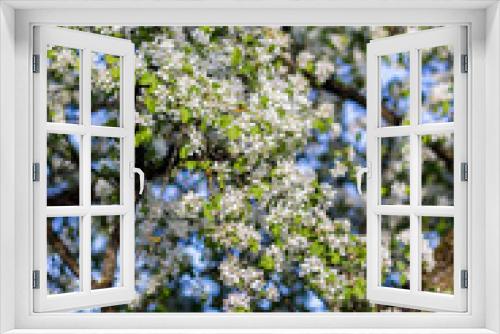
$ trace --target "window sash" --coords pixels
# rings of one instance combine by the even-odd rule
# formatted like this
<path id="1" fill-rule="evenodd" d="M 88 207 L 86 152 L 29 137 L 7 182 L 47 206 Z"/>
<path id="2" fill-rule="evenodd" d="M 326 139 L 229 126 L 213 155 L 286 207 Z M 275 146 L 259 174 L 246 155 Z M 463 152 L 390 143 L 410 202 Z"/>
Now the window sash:
<path id="1" fill-rule="evenodd" d="M 34 38 L 34 53 L 40 56 L 40 71 L 34 75 L 34 161 L 40 164 L 40 181 L 34 183 L 34 270 L 39 270 L 40 288 L 34 290 L 34 312 L 70 310 L 128 303 L 135 297 L 134 256 L 135 239 L 134 234 L 134 175 L 129 169 L 134 167 L 134 70 L 135 62 L 133 45 L 130 41 L 61 28 L 49 27 L 36 27 Z M 47 45 L 53 45 L 80 50 L 79 117 L 79 124 L 53 123 L 47 122 Z M 79 216 L 79 291 L 69 293 L 49 294 L 47 284 L 47 217 Z M 51 133 L 80 135 L 79 170 L 79 205 L 71 206 L 46 206 L 47 190 L 47 135 Z M 120 56 L 120 127 L 95 126 L 91 124 L 91 62 L 92 52 L 99 52 Z M 95 290 L 91 289 L 91 220 L 93 216 L 120 216 L 120 234 L 119 258 L 120 286 Z M 92 205 L 91 192 L 91 141 L 92 137 L 120 138 L 120 203 L 115 205 Z"/>
<path id="2" fill-rule="evenodd" d="M 374 40 L 368 45 L 367 60 L 368 73 L 367 92 L 367 159 L 370 170 L 367 181 L 367 295 L 370 300 L 377 303 L 396 306 L 438 311 L 458 311 L 462 312 L 467 310 L 467 290 L 461 287 L 461 270 L 467 270 L 467 183 L 461 181 L 460 166 L 462 162 L 467 162 L 466 112 L 467 106 L 467 96 L 466 73 L 461 73 L 461 55 L 466 53 L 466 27 L 454 27 L 438 28 Z M 449 123 L 419 124 L 420 104 L 420 59 L 419 50 L 438 46 L 451 46 L 454 54 L 453 70 L 454 84 L 454 121 Z M 454 233 L 454 291 L 451 295 L 420 291 L 421 275 L 420 216 L 454 217 L 453 229 Z M 449 134 L 454 133 L 454 205 L 447 207 L 420 205 L 421 175 L 421 156 L 419 136 L 427 134 Z M 410 125 L 387 127 L 379 127 L 380 98 L 379 56 L 407 52 L 410 56 Z M 380 224 L 381 215 L 402 215 L 410 217 L 410 290 L 380 286 L 381 265 L 380 256 L 381 229 Z M 410 167 L 409 171 L 410 197 L 410 205 L 380 205 L 381 166 L 380 138 L 408 136 L 410 141 Z"/>

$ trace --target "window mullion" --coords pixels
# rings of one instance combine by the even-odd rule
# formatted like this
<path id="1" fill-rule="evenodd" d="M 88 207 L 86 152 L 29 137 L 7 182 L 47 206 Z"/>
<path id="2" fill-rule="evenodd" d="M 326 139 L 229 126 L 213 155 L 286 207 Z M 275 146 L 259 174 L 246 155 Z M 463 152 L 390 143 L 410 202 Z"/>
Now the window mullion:
<path id="1" fill-rule="evenodd" d="M 419 223 L 420 219 L 415 210 L 419 206 L 420 190 L 419 180 L 420 172 L 420 161 L 419 138 L 417 134 L 417 130 L 419 121 L 419 57 L 417 48 L 410 51 L 410 126 L 411 130 L 410 137 L 410 204 L 411 208 L 410 223 L 410 289 L 413 291 L 420 291 L 420 242 Z"/>
<path id="2" fill-rule="evenodd" d="M 91 287 L 91 218 L 90 214 L 91 200 L 91 137 L 90 133 L 91 115 L 91 53 L 89 49 L 83 49 L 82 66 L 81 98 L 82 104 L 82 108 L 81 112 L 82 118 L 82 123 L 84 130 L 82 141 L 81 153 L 82 167 L 81 188 L 83 193 L 82 200 L 82 205 L 84 209 L 84 214 L 82 218 L 82 225 L 81 247 L 80 257 L 82 265 L 81 276 L 80 278 L 82 283 L 83 291 L 90 293 Z"/>

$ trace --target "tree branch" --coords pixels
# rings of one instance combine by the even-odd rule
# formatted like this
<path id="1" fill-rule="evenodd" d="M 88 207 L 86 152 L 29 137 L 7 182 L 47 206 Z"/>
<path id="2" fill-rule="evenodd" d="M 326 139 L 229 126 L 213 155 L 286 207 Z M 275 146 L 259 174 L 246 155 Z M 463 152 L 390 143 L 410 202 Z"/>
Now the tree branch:
<path id="1" fill-rule="evenodd" d="M 51 224 L 47 223 L 47 243 L 52 246 L 61 258 L 64 263 L 66 264 L 76 277 L 79 277 L 79 267 L 77 259 L 73 255 L 72 253 L 52 228 Z"/>
<path id="2" fill-rule="evenodd" d="M 94 289 L 108 288 L 112 287 L 116 269 L 117 255 L 117 249 L 119 248 L 120 240 L 120 224 L 114 224 L 113 229 L 109 237 L 105 254 L 105 258 L 102 264 L 101 274 L 100 276 L 101 278 L 99 282 L 93 280 L 91 285 L 93 290 Z"/>
<path id="3" fill-rule="evenodd" d="M 366 97 L 358 92 L 360 91 L 354 87 L 347 85 L 336 79 L 331 78 L 318 87 L 322 89 L 328 90 L 339 97 L 353 101 L 365 108 L 367 107 Z M 453 160 L 454 162 L 453 152 L 445 149 L 438 143 L 430 143 L 429 148 L 436 154 L 437 158 L 445 163 L 447 170 L 453 170 Z M 396 115 L 385 107 L 382 107 L 382 118 L 386 120 L 390 124 L 401 124 L 401 117 Z M 309 79 L 312 84 L 317 84 L 316 80 L 310 75 L 305 76 Z"/>
<path id="4" fill-rule="evenodd" d="M 355 102 L 366 109 L 367 105 L 366 97 L 364 95 L 360 94 L 358 89 L 349 85 L 345 84 L 338 79 L 330 78 L 318 87 L 322 89 L 328 90 L 337 96 Z M 402 119 L 389 110 L 383 106 L 381 111 L 383 119 L 387 121 L 388 124 L 401 124 Z M 307 76 L 311 83 L 316 83 L 316 80 L 311 75 Z"/>

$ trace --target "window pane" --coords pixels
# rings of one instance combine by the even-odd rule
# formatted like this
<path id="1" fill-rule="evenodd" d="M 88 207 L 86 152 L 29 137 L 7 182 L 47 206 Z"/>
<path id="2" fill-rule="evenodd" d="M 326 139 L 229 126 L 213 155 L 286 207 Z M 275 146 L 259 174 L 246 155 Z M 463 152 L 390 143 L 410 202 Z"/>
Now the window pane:
<path id="1" fill-rule="evenodd" d="M 120 57 L 101 53 L 93 53 L 91 80 L 92 80 L 91 103 L 91 121 L 92 125 L 105 126 L 119 126 L 120 110 Z"/>
<path id="2" fill-rule="evenodd" d="M 120 216 L 99 216 L 97 217 L 92 217 L 91 240 L 91 265 L 92 289 L 98 289 L 116 287 L 120 285 Z"/>
<path id="3" fill-rule="evenodd" d="M 79 291 L 79 217 L 56 217 L 47 219 L 47 287 L 49 294 L 55 294 Z"/>
<path id="4" fill-rule="evenodd" d="M 454 199 L 454 168 L 453 170 L 454 160 L 453 133 L 446 135 L 426 135 L 421 137 L 422 149 L 422 205 L 429 205 L 452 206 Z"/>
<path id="5" fill-rule="evenodd" d="M 406 216 L 381 216 L 381 269 L 382 267 L 381 284 L 384 287 L 389 287 L 409 289 L 410 285 L 410 219 Z"/>
<path id="6" fill-rule="evenodd" d="M 421 123 L 438 122 L 452 122 L 454 109 L 453 88 L 453 51 L 447 46 L 440 46 L 421 50 L 421 100 L 422 105 L 421 110 Z"/>
<path id="7" fill-rule="evenodd" d="M 49 46 L 47 49 L 47 122 L 72 123 L 79 124 L 80 112 L 80 87 L 80 50 L 55 46 Z"/>
<path id="8" fill-rule="evenodd" d="M 91 153 L 92 189 L 92 204 L 103 205 L 116 204 L 120 204 L 120 138 L 98 137 L 92 137 L 91 143 L 92 149 Z"/>
<path id="9" fill-rule="evenodd" d="M 392 126 L 409 125 L 410 87 L 410 57 L 408 52 L 380 56 L 380 70 L 381 118 L 380 122 L 381 126 Z"/>
<path id="10" fill-rule="evenodd" d="M 409 204 L 410 189 L 409 182 L 409 164 L 410 154 L 409 137 L 389 137 L 387 138 L 381 138 L 381 204 L 386 205 L 404 205 Z"/>
<path id="11" fill-rule="evenodd" d="M 453 258 L 454 255 L 453 218 L 449 217 L 421 217 L 422 227 L 421 231 L 422 251 L 422 290 L 427 291 L 453 294 L 453 277 L 454 273 Z"/>
<path id="12" fill-rule="evenodd" d="M 52 206 L 58 206 L 79 205 L 80 201 L 79 186 L 79 161 L 80 137 L 76 135 L 56 134 L 47 134 L 47 205 Z"/>

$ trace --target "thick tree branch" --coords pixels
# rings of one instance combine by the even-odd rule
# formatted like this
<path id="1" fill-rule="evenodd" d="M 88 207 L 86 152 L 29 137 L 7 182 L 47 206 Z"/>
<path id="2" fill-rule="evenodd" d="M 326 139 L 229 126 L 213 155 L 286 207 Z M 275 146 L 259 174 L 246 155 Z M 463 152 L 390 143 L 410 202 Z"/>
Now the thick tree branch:
<path id="1" fill-rule="evenodd" d="M 337 96 L 355 102 L 361 106 L 367 108 L 366 96 L 360 94 L 359 90 L 349 85 L 345 84 L 339 80 L 334 78 L 330 78 L 318 87 L 320 87 L 331 92 Z M 389 124 L 401 124 L 402 119 L 389 110 L 385 107 L 382 107 L 382 118 Z M 316 79 L 315 79 L 309 74 L 308 78 L 312 83 L 316 83 Z"/>
<path id="2" fill-rule="evenodd" d="M 431 272 L 427 272 L 423 280 L 424 287 L 430 290 L 437 289 L 442 292 L 453 290 L 453 251 L 453 229 L 450 229 L 447 234 L 441 237 L 441 242 L 438 247 L 435 248 L 434 253 L 434 259 L 436 263 L 435 267 L 433 268 Z"/>
<path id="3" fill-rule="evenodd" d="M 114 224 L 113 228 L 108 240 L 107 247 L 105 253 L 105 257 L 103 262 L 100 276 L 101 278 L 99 282 L 95 281 L 92 281 L 92 289 L 110 288 L 112 286 L 115 274 L 117 261 L 117 251 L 119 247 L 120 241 L 120 224 Z"/>
<path id="4" fill-rule="evenodd" d="M 358 92 L 360 91 L 354 87 L 343 83 L 337 79 L 331 78 L 318 87 L 322 89 L 328 90 L 339 97 L 353 101 L 365 108 L 367 107 L 366 97 Z M 453 163 L 454 159 L 453 155 L 453 151 L 448 150 L 438 143 L 433 142 L 428 147 L 436 154 L 437 158 L 445 163 L 447 170 L 453 170 Z M 396 115 L 385 107 L 382 107 L 382 117 L 386 120 L 388 124 L 401 124 L 401 118 Z M 317 84 L 316 80 L 310 74 L 308 78 L 312 84 Z"/>
<path id="5" fill-rule="evenodd" d="M 56 232 L 52 229 L 52 225 L 48 223 L 47 226 L 47 244 L 52 246 L 57 253 L 61 258 L 63 262 L 67 265 L 73 274 L 77 277 L 79 277 L 79 267 L 77 257 L 74 257 L 72 253 L 64 243 L 59 237 Z"/>
<path id="6" fill-rule="evenodd" d="M 105 253 L 105 258 L 103 262 L 100 276 L 101 280 L 98 282 L 92 279 L 92 289 L 109 288 L 113 287 L 113 280 L 114 280 L 117 262 L 117 251 L 119 247 L 120 243 L 120 225 L 115 223 L 113 229 L 109 237 L 107 247 Z M 115 308 L 111 306 L 106 307 L 102 307 L 100 312 L 115 312 Z"/>

